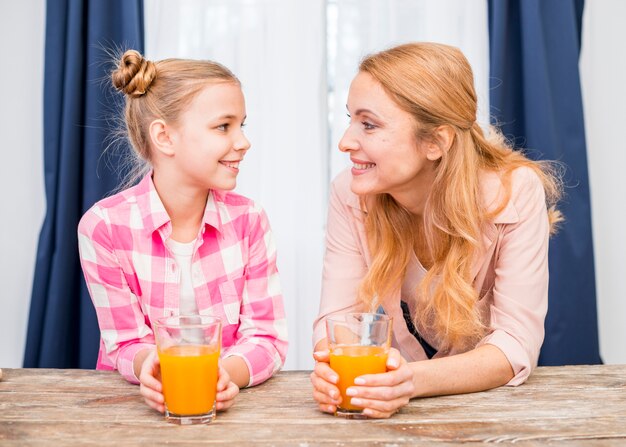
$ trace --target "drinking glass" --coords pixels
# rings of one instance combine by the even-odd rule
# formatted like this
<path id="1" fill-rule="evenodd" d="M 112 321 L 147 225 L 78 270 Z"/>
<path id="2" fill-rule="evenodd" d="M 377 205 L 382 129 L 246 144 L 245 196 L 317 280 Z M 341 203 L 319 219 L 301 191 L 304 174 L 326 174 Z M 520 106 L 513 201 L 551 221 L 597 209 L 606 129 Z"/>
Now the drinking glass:
<path id="1" fill-rule="evenodd" d="M 337 406 L 336 416 L 354 419 L 362 419 L 367 417 L 363 413 L 363 408 L 350 404 L 351 398 L 346 395 L 347 388 L 354 385 L 354 379 L 362 375 L 386 372 L 386 364 L 391 341 L 391 318 L 383 314 L 369 313 L 349 313 L 328 317 L 326 321 L 327 334 L 330 352 L 330 366 L 339 376 L 338 386 L 343 401 Z"/>
<path id="2" fill-rule="evenodd" d="M 154 324 L 157 349 L 161 367 L 161 376 L 165 401 L 165 417 L 168 422 L 184 425 L 193 424 L 205 424 L 214 420 L 216 413 L 215 405 L 218 375 L 218 362 L 221 345 L 221 320 L 215 317 L 192 315 L 181 315 L 158 319 Z"/>

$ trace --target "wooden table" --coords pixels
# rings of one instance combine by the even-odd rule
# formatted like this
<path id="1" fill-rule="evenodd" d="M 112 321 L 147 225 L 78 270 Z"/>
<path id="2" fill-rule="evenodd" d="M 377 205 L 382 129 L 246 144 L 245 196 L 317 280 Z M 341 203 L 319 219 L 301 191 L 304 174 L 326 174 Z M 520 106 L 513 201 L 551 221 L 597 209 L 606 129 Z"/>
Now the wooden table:
<path id="1" fill-rule="evenodd" d="M 517 446 L 542 445 L 560 445 L 626 446 L 626 365 L 611 366 L 539 367 L 526 384 L 516 388 L 506 387 L 480 393 L 415 400 L 389 420 L 345 420 L 318 412 L 312 398 L 308 371 L 282 372 L 263 385 L 242 391 L 232 409 L 219 415 L 215 422 L 205 426 L 178 426 L 166 423 L 161 415 L 148 408 L 139 396 L 138 387 L 129 384 L 116 373 L 87 370 L 23 369 L 4 369 L 4 376 L 0 384 L 0 446 L 55 445 L 185 445 L 206 444 L 298 446 L 334 445 L 431 446 L 490 443 L 513 443 Z"/>

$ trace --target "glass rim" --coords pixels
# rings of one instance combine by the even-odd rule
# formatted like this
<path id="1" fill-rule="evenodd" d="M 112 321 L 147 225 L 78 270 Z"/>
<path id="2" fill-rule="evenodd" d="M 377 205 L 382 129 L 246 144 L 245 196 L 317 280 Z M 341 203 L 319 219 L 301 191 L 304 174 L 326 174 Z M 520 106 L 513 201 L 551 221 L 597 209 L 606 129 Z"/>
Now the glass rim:
<path id="1" fill-rule="evenodd" d="M 221 327 L 222 325 L 222 319 L 219 317 L 207 315 L 187 314 L 182 314 L 180 315 L 172 315 L 156 319 L 152 323 L 155 327 L 168 328 L 176 328 L 180 327 L 185 328 L 204 328 L 217 325 Z M 199 318 L 203 321 L 196 323 L 167 322 L 169 320 L 179 320 L 183 318 L 195 319 Z"/>

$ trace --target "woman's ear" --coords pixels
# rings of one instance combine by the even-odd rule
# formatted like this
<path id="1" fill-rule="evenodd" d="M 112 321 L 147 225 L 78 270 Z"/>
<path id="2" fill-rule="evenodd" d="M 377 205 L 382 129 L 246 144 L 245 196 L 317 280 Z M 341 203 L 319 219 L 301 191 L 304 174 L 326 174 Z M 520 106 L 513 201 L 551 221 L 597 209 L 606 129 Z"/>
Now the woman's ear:
<path id="1" fill-rule="evenodd" d="M 170 157 L 175 154 L 173 140 L 171 133 L 171 129 L 163 119 L 156 119 L 149 125 L 149 135 L 152 146 L 155 150 L 164 155 Z"/>
<path id="2" fill-rule="evenodd" d="M 426 156 L 428 160 L 433 161 L 439 160 L 450 148 L 452 145 L 455 137 L 455 133 L 452 127 L 447 125 L 442 125 L 434 130 L 432 138 L 432 143 L 428 144 Z"/>

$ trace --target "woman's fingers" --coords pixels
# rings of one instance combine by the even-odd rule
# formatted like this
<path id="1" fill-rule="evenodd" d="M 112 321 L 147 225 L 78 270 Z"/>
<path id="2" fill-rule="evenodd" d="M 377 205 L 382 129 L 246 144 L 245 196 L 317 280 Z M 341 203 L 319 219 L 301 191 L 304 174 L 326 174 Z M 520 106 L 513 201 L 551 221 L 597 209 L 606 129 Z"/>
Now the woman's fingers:
<path id="1" fill-rule="evenodd" d="M 404 364 L 395 370 L 389 371 L 386 373 L 365 375 L 357 377 L 354 381 L 355 385 L 372 387 L 387 386 L 395 386 L 407 382 L 412 382 L 413 378 L 413 372 L 408 365 Z"/>
<path id="2" fill-rule="evenodd" d="M 319 404 L 335 405 L 339 404 L 341 401 L 339 390 L 336 385 L 328 380 L 329 377 L 333 379 L 338 380 L 335 373 L 329 374 L 323 370 L 326 368 L 318 368 L 317 365 L 314 371 L 310 376 L 314 391 L 313 397 Z M 318 369 L 322 369 L 321 373 Z"/>

